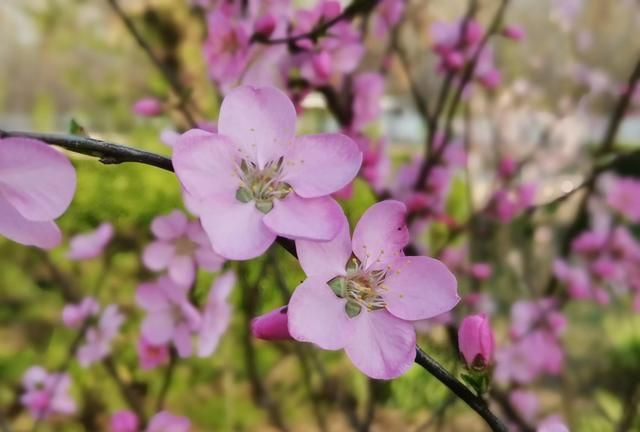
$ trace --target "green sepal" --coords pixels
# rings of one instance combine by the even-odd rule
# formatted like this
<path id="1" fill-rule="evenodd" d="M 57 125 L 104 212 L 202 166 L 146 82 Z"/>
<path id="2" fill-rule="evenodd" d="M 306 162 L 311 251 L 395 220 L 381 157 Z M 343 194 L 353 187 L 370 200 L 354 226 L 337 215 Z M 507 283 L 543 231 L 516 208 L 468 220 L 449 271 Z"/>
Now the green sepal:
<path id="1" fill-rule="evenodd" d="M 359 315 L 363 307 L 359 304 L 351 301 L 347 301 L 345 305 L 345 310 L 347 314 L 350 318 L 354 318 L 355 316 Z"/>

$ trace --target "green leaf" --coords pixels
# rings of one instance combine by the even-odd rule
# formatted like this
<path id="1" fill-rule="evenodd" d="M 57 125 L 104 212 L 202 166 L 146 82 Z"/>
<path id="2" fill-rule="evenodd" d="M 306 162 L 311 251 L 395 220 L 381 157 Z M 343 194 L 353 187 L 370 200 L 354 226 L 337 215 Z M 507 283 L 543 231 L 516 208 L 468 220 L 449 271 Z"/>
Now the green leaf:
<path id="1" fill-rule="evenodd" d="M 88 133 L 87 133 L 85 128 L 81 125 L 73 118 L 70 120 L 69 129 L 69 133 L 73 135 L 81 136 L 85 137 L 89 137 Z"/>

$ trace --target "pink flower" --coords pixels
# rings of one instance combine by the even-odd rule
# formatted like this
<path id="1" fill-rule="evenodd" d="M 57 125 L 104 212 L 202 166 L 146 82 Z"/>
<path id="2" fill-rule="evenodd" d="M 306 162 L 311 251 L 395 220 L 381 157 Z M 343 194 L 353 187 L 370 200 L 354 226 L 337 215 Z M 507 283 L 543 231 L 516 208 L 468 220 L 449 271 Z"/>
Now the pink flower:
<path id="1" fill-rule="evenodd" d="M 111 345 L 113 340 L 117 335 L 121 326 L 124 321 L 124 316 L 121 314 L 117 305 L 108 305 L 103 311 L 96 324 L 89 327 L 86 332 L 85 341 L 78 349 L 77 354 L 78 360 L 81 366 L 86 367 L 108 356 L 111 350 Z"/>
<path id="2" fill-rule="evenodd" d="M 161 115 L 164 111 L 164 107 L 163 103 L 159 100 L 155 98 L 151 97 L 142 98 L 135 102 L 132 108 L 133 113 L 139 116 L 144 117 L 152 117 Z"/>
<path id="3" fill-rule="evenodd" d="M 363 126 L 372 121 L 377 119 L 381 112 L 380 107 L 381 99 L 384 93 L 384 78 L 380 73 L 374 72 L 366 72 L 360 74 L 355 77 L 353 85 L 353 112 L 352 127 L 356 130 L 361 130 Z"/>
<path id="4" fill-rule="evenodd" d="M 86 260 L 95 258 L 101 255 L 113 236 L 114 231 L 113 227 L 110 223 L 103 223 L 94 231 L 74 236 L 70 242 L 70 248 L 67 254 L 67 258 L 71 260 Z"/>
<path id="5" fill-rule="evenodd" d="M 623 178 L 612 179 L 611 183 L 607 186 L 605 191 L 607 204 L 613 209 L 617 211 L 624 216 L 630 221 L 634 223 L 640 222 L 640 181 L 633 178 Z"/>
<path id="6" fill-rule="evenodd" d="M 223 86 L 230 84 L 239 78 L 249 61 L 249 48 L 250 36 L 242 24 L 235 21 L 225 13 L 217 10 L 208 14 L 207 19 L 208 34 L 203 48 L 211 79 Z"/>
<path id="7" fill-rule="evenodd" d="M 149 370 L 168 363 L 170 359 L 170 350 L 166 343 L 157 345 L 149 343 L 144 336 L 140 336 L 138 340 L 137 349 L 140 364 L 142 369 Z"/>
<path id="8" fill-rule="evenodd" d="M 467 366 L 475 370 L 483 370 L 487 368 L 492 360 L 494 348 L 494 336 L 487 315 L 471 315 L 466 317 L 462 322 L 460 326 L 458 336 L 459 348 L 465 360 Z"/>
<path id="9" fill-rule="evenodd" d="M 273 33 L 276 28 L 277 23 L 273 15 L 267 14 L 257 19 L 254 23 L 254 33 L 264 38 L 268 38 Z"/>
<path id="10" fill-rule="evenodd" d="M 43 142 L 28 138 L 5 138 L 0 140 L 0 234 L 18 243 L 48 249 L 57 246 L 61 240 L 61 234 L 54 220 L 60 216 L 69 206 L 76 188 L 76 176 L 74 168 L 64 155 Z"/>
<path id="11" fill-rule="evenodd" d="M 146 432 L 189 432 L 191 425 L 189 418 L 174 415 L 166 411 L 161 411 L 152 417 L 146 430 Z"/>
<path id="12" fill-rule="evenodd" d="M 229 271 L 218 276 L 214 282 L 210 290 L 207 303 L 202 314 L 202 320 L 199 332 L 198 349 L 198 356 L 203 357 L 210 356 L 216 349 L 222 336 L 226 332 L 231 320 L 232 309 L 227 299 L 236 281 L 235 273 Z"/>
<path id="13" fill-rule="evenodd" d="M 97 301 L 92 297 L 87 297 L 77 304 L 69 304 L 64 306 L 62 313 L 62 320 L 65 326 L 72 329 L 79 329 L 85 321 L 87 319 L 91 316 L 95 316 L 99 313 L 100 307 Z"/>
<path id="14" fill-rule="evenodd" d="M 191 130 L 184 134 L 174 148 L 173 161 L 176 173 L 186 190 L 199 201 L 201 221 L 215 251 L 229 259 L 250 259 L 260 255 L 280 236 L 294 239 L 331 240 L 340 230 L 341 208 L 329 195 L 347 185 L 360 169 L 362 155 L 354 141 L 342 134 L 324 134 L 295 137 L 296 110 L 287 96 L 275 88 L 242 86 L 231 92 L 223 101 L 218 122 L 219 134 Z"/>
<path id="15" fill-rule="evenodd" d="M 518 41 L 522 40 L 525 36 L 525 32 L 523 28 L 519 26 L 515 25 L 506 25 L 502 31 L 502 35 L 508 38 L 513 40 Z"/>
<path id="16" fill-rule="evenodd" d="M 213 271 L 219 270 L 224 262 L 223 258 L 214 252 L 199 221 L 189 221 L 184 213 L 176 209 L 168 214 L 156 217 L 152 222 L 151 229 L 157 239 L 146 247 L 143 253 L 143 262 L 150 270 L 159 271 L 168 268 L 168 274 L 174 282 L 182 285 L 191 286 L 194 282 L 197 268 Z"/>
<path id="17" fill-rule="evenodd" d="M 30 413 L 34 418 L 43 419 L 55 414 L 71 415 L 75 413 L 76 409 L 75 401 L 71 397 L 69 393 L 71 381 L 67 374 L 57 373 L 49 374 L 46 370 L 39 366 L 33 366 L 26 371 L 22 381 L 24 392 L 20 397 L 20 401 L 23 406 L 28 409 Z"/>
<path id="18" fill-rule="evenodd" d="M 202 318 L 199 312 L 189 301 L 187 296 L 189 287 L 175 284 L 170 277 L 164 276 L 153 282 L 140 284 L 136 292 L 136 303 L 148 313 L 141 325 L 141 335 L 152 345 L 164 345 L 172 341 L 180 356 L 184 358 L 191 356 L 193 349 L 193 336 L 200 328 Z"/>
<path id="19" fill-rule="evenodd" d="M 381 0 L 376 7 L 374 15 L 374 30 L 377 37 L 380 38 L 384 37 L 390 30 L 393 26 L 397 24 L 401 19 L 405 9 L 405 0 Z"/>
<path id="20" fill-rule="evenodd" d="M 131 411 L 127 410 L 121 410 L 114 413 L 111 417 L 110 421 L 110 425 L 109 432 L 139 432 L 139 420 L 135 413 Z"/>
<path id="21" fill-rule="evenodd" d="M 533 392 L 520 389 L 516 389 L 510 393 L 509 400 L 511 404 L 522 417 L 525 422 L 533 422 L 537 415 L 539 407 L 539 398 Z"/>
<path id="22" fill-rule="evenodd" d="M 265 340 L 287 340 L 292 339 L 288 327 L 287 305 L 255 318 L 251 322 L 251 330 L 254 337 Z"/>
<path id="23" fill-rule="evenodd" d="M 536 330 L 509 346 L 504 347 L 496 351 L 496 363 L 495 378 L 501 382 L 514 382 L 522 384 L 527 384 L 544 374 L 557 375 L 562 371 L 564 362 L 564 353 L 557 338 L 552 334 L 546 331 Z"/>
<path id="24" fill-rule="evenodd" d="M 416 334 L 413 322 L 437 316 L 452 309 L 458 302 L 457 283 L 454 277 L 440 261 L 423 256 L 405 257 L 402 250 L 410 240 L 405 222 L 406 207 L 398 201 L 383 201 L 369 208 L 361 218 L 350 240 L 346 217 L 342 216 L 342 226 L 336 238 L 327 242 L 296 240 L 299 261 L 308 278 L 293 292 L 288 309 L 288 325 L 291 336 L 296 340 L 311 342 L 324 349 L 333 350 L 344 349 L 351 360 L 359 369 L 372 378 L 389 379 L 402 375 L 412 364 L 415 357 Z"/>
<path id="25" fill-rule="evenodd" d="M 537 427 L 536 432 L 570 432 L 570 430 L 559 416 L 550 416 L 543 420 Z"/>
<path id="26" fill-rule="evenodd" d="M 486 263 L 479 262 L 472 264 L 470 271 L 471 274 L 475 279 L 483 281 L 489 279 L 492 274 L 492 268 L 490 264 Z"/>
<path id="27" fill-rule="evenodd" d="M 504 179 L 508 179 L 512 177 L 517 172 L 518 166 L 517 162 L 513 158 L 505 157 L 500 160 L 498 170 L 499 175 Z"/>

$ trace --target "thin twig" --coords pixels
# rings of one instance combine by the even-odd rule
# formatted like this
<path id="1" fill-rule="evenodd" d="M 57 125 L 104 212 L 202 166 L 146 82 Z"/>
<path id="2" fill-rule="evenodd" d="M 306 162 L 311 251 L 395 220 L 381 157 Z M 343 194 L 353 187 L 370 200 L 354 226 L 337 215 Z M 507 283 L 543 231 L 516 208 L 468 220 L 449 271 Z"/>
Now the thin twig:
<path id="1" fill-rule="evenodd" d="M 163 380 L 162 385 L 158 394 L 155 405 L 156 412 L 161 411 L 164 407 L 165 401 L 174 376 L 175 367 L 177 363 L 177 356 L 174 350 L 171 348 L 169 363 L 166 368 Z"/>
<path id="2" fill-rule="evenodd" d="M 305 33 L 279 38 L 265 38 L 256 33 L 252 37 L 252 42 L 269 45 L 286 44 L 291 44 L 303 40 L 310 40 L 315 42 L 318 38 L 324 35 L 335 25 L 343 21 L 350 21 L 360 14 L 364 15 L 370 12 L 377 4 L 381 0 L 355 0 L 348 6 L 337 16 L 325 22 L 321 22 L 310 31 Z"/>
<path id="3" fill-rule="evenodd" d="M 458 397 L 483 418 L 492 431 L 507 432 L 507 429 L 500 419 L 491 412 L 485 400 L 472 393 L 463 383 L 459 381 L 430 356 L 417 346 L 415 361 L 426 370 L 445 385 Z"/>
<path id="4" fill-rule="evenodd" d="M 169 85 L 176 94 L 178 98 L 178 107 L 188 123 L 191 127 L 195 127 L 197 123 L 187 106 L 187 97 L 189 93 L 183 86 L 171 69 L 156 55 L 149 44 L 135 26 L 132 20 L 123 10 L 117 0 L 107 0 L 112 9 L 124 24 L 129 32 L 136 42 L 145 53 L 154 65 L 161 73 Z"/>

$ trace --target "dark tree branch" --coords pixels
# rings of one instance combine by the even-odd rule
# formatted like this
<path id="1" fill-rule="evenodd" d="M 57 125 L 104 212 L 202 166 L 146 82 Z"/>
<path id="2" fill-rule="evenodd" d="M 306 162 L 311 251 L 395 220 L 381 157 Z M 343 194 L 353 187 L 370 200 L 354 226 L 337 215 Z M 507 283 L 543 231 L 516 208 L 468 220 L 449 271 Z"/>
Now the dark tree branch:
<path id="1" fill-rule="evenodd" d="M 293 44 L 298 41 L 305 40 L 317 41 L 320 37 L 325 35 L 333 26 L 343 21 L 349 21 L 360 15 L 365 15 L 371 12 L 380 0 L 354 0 L 351 4 L 344 9 L 342 13 L 331 19 L 325 22 L 322 22 L 317 25 L 309 32 L 296 35 L 292 35 L 287 37 L 269 39 L 256 34 L 252 35 L 252 42 L 268 45 L 287 44 Z"/>
<path id="2" fill-rule="evenodd" d="M 135 26 L 133 22 L 121 7 L 117 0 L 106 0 L 124 24 L 129 32 L 136 42 L 155 66 L 161 73 L 178 98 L 178 108 L 185 118 L 190 127 L 195 127 L 197 124 L 192 114 L 187 106 L 187 99 L 189 92 L 183 86 L 171 69 L 156 55 L 149 44 Z"/>
<path id="3" fill-rule="evenodd" d="M 455 395 L 461 399 L 478 414 L 483 418 L 492 431 L 505 432 L 509 431 L 499 418 L 496 417 L 490 410 L 486 402 L 481 398 L 472 393 L 465 385 L 458 380 L 419 347 L 416 348 L 416 362 L 451 390 Z"/>

